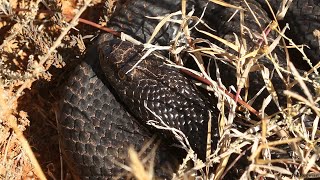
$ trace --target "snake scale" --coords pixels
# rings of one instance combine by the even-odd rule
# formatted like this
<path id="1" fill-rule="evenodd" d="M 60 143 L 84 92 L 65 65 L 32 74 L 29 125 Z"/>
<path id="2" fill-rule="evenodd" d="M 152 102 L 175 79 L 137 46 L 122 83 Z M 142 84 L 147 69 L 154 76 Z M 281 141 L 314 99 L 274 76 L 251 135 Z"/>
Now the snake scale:
<path id="1" fill-rule="evenodd" d="M 78 65 L 65 85 L 60 117 L 61 138 L 66 159 L 75 176 L 81 179 L 107 179 L 120 178 L 126 174 L 120 164 L 128 164 L 128 149 L 129 145 L 138 150 L 143 149 L 142 155 L 154 154 L 155 158 L 155 175 L 160 178 L 170 178 L 186 153 L 182 147 L 191 147 L 200 159 L 205 161 L 209 115 L 212 119 L 211 140 L 211 145 L 214 150 L 218 142 L 217 118 L 218 112 L 212 102 L 194 86 L 190 79 L 183 74 L 176 68 L 166 65 L 164 60 L 153 54 L 144 59 L 135 69 L 131 70 L 132 66 L 143 56 L 143 47 L 119 40 L 111 35 L 102 34 L 88 52 L 85 61 Z M 181 0 L 139 0 L 125 2 L 115 13 L 108 23 L 109 27 L 127 34 L 142 42 L 146 42 L 150 37 L 159 21 L 145 17 L 148 16 L 162 16 L 180 10 Z M 295 23 L 291 34 L 304 34 L 298 37 L 298 43 L 307 43 L 311 48 L 305 51 L 315 65 L 319 59 L 319 42 L 313 34 L 314 30 L 320 29 L 320 2 L 315 0 L 302 1 L 304 0 L 296 0 L 290 7 L 284 22 Z M 206 6 L 206 12 L 202 17 L 217 33 L 221 37 L 233 41 L 233 33 L 240 33 L 238 18 L 228 21 L 234 10 L 201 0 L 189 0 L 187 10 L 195 10 L 196 15 L 201 16 L 202 11 Z M 247 0 L 261 22 L 262 27 L 265 27 L 271 22 L 269 8 L 264 0 L 255 1 Z M 155 43 L 166 46 L 174 36 L 178 27 L 168 25 L 159 32 L 155 39 Z M 231 69 L 221 72 L 223 82 L 227 85 L 234 85 L 237 81 L 231 78 L 236 73 Z M 257 32 L 261 31 L 249 12 L 245 16 L 246 25 Z M 251 74 L 253 89 L 264 85 L 255 73 Z M 247 7 L 244 1 L 238 0 L 228 0 L 227 2 L 238 6 Z M 271 1 L 271 7 L 276 10 L 281 0 Z M 262 62 L 267 68 L 272 68 L 272 64 L 262 58 Z M 247 36 L 249 49 L 255 43 Z M 280 64 L 286 65 L 285 58 L 280 56 Z M 278 77 L 274 77 L 271 81 L 280 81 Z M 156 125 L 161 125 L 163 129 L 155 128 Z M 146 149 L 144 145 L 149 142 L 150 146 Z M 177 143 L 180 147 L 171 146 Z M 176 130 L 167 130 L 174 127 Z M 181 135 L 181 131 L 185 136 Z"/>

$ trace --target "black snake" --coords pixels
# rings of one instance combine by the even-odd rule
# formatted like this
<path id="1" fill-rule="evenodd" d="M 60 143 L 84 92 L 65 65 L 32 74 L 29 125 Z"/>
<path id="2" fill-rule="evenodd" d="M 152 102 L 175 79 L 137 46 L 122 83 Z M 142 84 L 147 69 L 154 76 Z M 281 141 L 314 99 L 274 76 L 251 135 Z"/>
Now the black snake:
<path id="1" fill-rule="evenodd" d="M 67 161 L 76 176 L 82 179 L 109 179 L 123 176 L 124 169 L 118 165 L 128 163 L 128 150 L 129 144 L 136 149 L 143 149 L 143 145 L 147 142 L 152 142 L 143 154 L 149 154 L 153 152 L 153 148 L 159 145 L 159 149 L 153 153 L 155 157 L 156 175 L 162 178 L 170 177 L 186 153 L 181 147 L 191 147 L 200 159 L 205 160 L 207 144 L 208 120 L 212 117 L 211 140 L 212 149 L 216 148 L 218 137 L 218 126 L 216 121 L 218 114 L 213 102 L 209 102 L 210 98 L 202 94 L 192 82 L 176 68 L 165 64 L 164 60 L 153 54 L 144 59 L 136 68 L 131 69 L 143 55 L 141 46 L 119 40 L 110 35 L 100 35 L 95 45 L 87 54 L 86 60 L 77 66 L 66 85 L 62 103 L 60 123 L 61 127 L 61 135 Z M 127 2 L 116 12 L 108 24 L 110 28 L 127 33 L 142 42 L 146 42 L 150 37 L 159 21 L 145 17 L 148 16 L 162 16 L 180 9 L 180 0 L 142 0 Z M 320 29 L 320 2 L 308 0 L 304 5 L 301 0 L 293 2 L 285 18 L 286 22 L 295 23 L 291 30 L 292 34 L 305 34 L 298 37 L 298 44 L 307 42 L 310 47 L 306 52 L 314 64 L 319 61 L 319 42 L 313 34 L 316 29 Z M 238 17 L 233 18 L 230 22 L 226 22 L 235 11 L 203 0 L 198 1 L 188 1 L 188 10 L 195 9 L 196 15 L 201 16 L 202 11 L 206 5 L 206 12 L 202 17 L 212 28 L 217 30 L 217 35 L 233 42 L 233 33 L 240 34 Z M 271 21 L 268 15 L 268 7 L 264 0 L 254 1 L 249 0 L 249 4 L 259 18 L 262 28 L 266 27 Z M 155 39 L 156 44 L 168 45 L 178 27 L 168 25 L 159 32 Z M 222 81 L 227 85 L 235 85 L 235 71 L 226 66 L 226 70 L 221 72 Z M 245 16 L 246 25 L 256 32 L 261 32 L 261 28 L 254 21 L 253 17 L 248 12 Z M 264 85 L 256 74 L 252 72 L 250 79 L 252 79 L 253 89 L 252 94 L 257 93 L 253 90 Z M 246 7 L 245 1 L 229 0 L 229 3 Z M 262 58 L 262 63 L 267 67 L 272 69 L 272 64 Z M 281 1 L 277 0 L 271 3 L 272 8 L 276 9 Z M 255 42 L 248 40 L 248 48 L 253 47 Z M 280 62 L 285 66 L 284 58 L 279 55 Z M 276 76 L 273 80 L 275 85 L 279 80 Z M 173 143 L 178 144 L 180 148 L 171 146 Z M 161 138 L 160 144 L 155 142 Z M 279 85 L 279 90 L 285 88 Z M 155 126 L 161 126 L 162 130 Z"/>

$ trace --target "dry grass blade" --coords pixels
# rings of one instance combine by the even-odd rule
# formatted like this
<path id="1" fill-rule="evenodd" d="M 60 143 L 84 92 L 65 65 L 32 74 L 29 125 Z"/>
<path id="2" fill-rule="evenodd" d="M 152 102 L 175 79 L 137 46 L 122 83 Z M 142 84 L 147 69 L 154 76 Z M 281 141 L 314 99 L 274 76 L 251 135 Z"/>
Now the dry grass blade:
<path id="1" fill-rule="evenodd" d="M 279 103 L 277 94 L 274 87 L 272 83 L 270 74 L 269 69 L 263 66 L 261 70 L 261 72 L 263 79 L 265 82 L 266 86 L 265 86 L 269 92 L 277 106 L 280 111 L 281 109 L 280 105 Z"/>
<path id="2" fill-rule="evenodd" d="M 320 117 L 318 115 L 313 122 L 312 131 L 311 136 L 311 140 L 314 141 L 315 141 L 316 134 L 318 130 L 319 125 L 319 121 Z"/>
<path id="3" fill-rule="evenodd" d="M 312 155 L 310 159 L 309 158 L 305 167 L 304 169 L 303 167 L 303 171 L 302 174 L 307 174 L 310 170 L 316 163 L 316 161 L 319 157 L 319 155 L 317 154 L 313 154 L 315 155 Z"/>
<path id="4" fill-rule="evenodd" d="M 301 138 L 291 138 L 293 139 L 282 140 L 271 142 L 266 143 L 268 144 L 263 144 L 259 145 L 259 146 L 255 152 L 253 152 L 249 159 L 252 161 L 256 158 L 258 158 L 260 153 L 261 153 L 262 150 L 269 147 L 270 146 L 274 146 L 283 144 L 287 144 L 295 142 L 297 142 L 301 141 Z"/>
<path id="5" fill-rule="evenodd" d="M 136 179 L 141 180 L 151 180 L 153 176 L 153 175 L 146 171 L 142 163 L 141 162 L 137 153 L 132 147 L 129 147 L 128 154 L 129 152 L 130 161 L 130 165 L 132 174 L 134 175 Z"/>
<path id="6" fill-rule="evenodd" d="M 282 19 L 286 16 L 285 15 L 287 12 L 293 0 L 283 0 L 282 3 L 281 3 L 276 16 L 277 18 L 277 20 L 284 20 Z"/>
<path id="7" fill-rule="evenodd" d="M 313 98 L 313 97 L 310 92 L 304 81 L 302 79 L 298 72 L 292 63 L 290 61 L 289 66 L 290 68 L 297 81 L 298 81 L 303 90 L 309 101 L 314 107 L 315 105 Z"/>
<path id="8" fill-rule="evenodd" d="M 44 180 L 46 180 L 47 179 L 45 175 L 42 170 L 42 169 L 35 156 L 27 140 L 24 136 L 20 129 L 18 127 L 16 120 L 16 118 L 12 116 L 9 121 L 10 121 L 11 127 L 12 127 L 20 142 L 22 147 L 32 163 L 34 167 L 35 172 L 39 179 Z"/>
<path id="9" fill-rule="evenodd" d="M 254 165 L 255 168 L 261 168 L 274 171 L 280 172 L 281 174 L 292 175 L 292 172 L 288 171 L 288 170 L 281 167 L 274 166 L 262 165 Z"/>
<path id="10" fill-rule="evenodd" d="M 133 37 L 122 32 L 121 32 L 120 36 L 121 40 L 126 41 L 128 41 L 136 45 L 141 45 L 144 44 L 139 41 L 133 38 Z"/>
<path id="11" fill-rule="evenodd" d="M 293 98 L 294 98 L 300 101 L 301 102 L 305 103 L 307 105 L 312 108 L 317 115 L 318 116 L 320 117 L 320 109 L 306 99 L 302 96 L 296 93 L 285 90 L 284 93 L 285 95 L 290 96 Z"/>
<path id="12" fill-rule="evenodd" d="M 150 44 L 161 29 L 171 18 L 172 17 L 177 15 L 181 15 L 183 13 L 180 11 L 176 11 L 178 12 L 172 13 L 164 17 L 158 24 L 155 28 L 154 31 L 149 39 L 146 44 Z"/>
<path id="13" fill-rule="evenodd" d="M 250 12 L 254 18 L 256 23 L 258 24 L 261 29 L 262 29 L 262 26 L 258 19 L 256 15 L 253 11 L 252 8 L 251 8 L 246 0 L 244 0 L 245 3 Z"/>
<path id="14" fill-rule="evenodd" d="M 239 10 L 243 10 L 243 8 L 236 6 L 233 5 L 226 2 L 222 0 L 209 0 L 212 2 L 219 5 L 226 7 L 235 9 Z"/>
<path id="15" fill-rule="evenodd" d="M 279 35 L 272 43 L 272 44 L 268 46 L 266 51 L 265 54 L 269 55 L 275 48 L 279 46 L 279 43 L 282 37 Z M 282 29 L 281 33 L 284 34 L 285 32 L 285 31 L 290 27 L 286 26 Z"/>
<path id="16" fill-rule="evenodd" d="M 208 36 L 217 40 L 226 45 L 232 49 L 236 51 L 240 50 L 238 49 L 240 48 L 236 45 L 230 42 L 229 42 L 226 40 L 220 37 L 205 31 L 201 30 L 197 30 L 199 29 L 196 30 Z"/>
<path id="17" fill-rule="evenodd" d="M 226 167 L 229 161 L 230 156 L 231 154 L 226 156 L 222 158 L 221 158 L 220 162 L 215 172 L 215 176 L 214 179 L 216 180 L 221 179 L 225 172 Z M 226 150 L 227 147 L 224 147 L 226 148 L 221 150 L 224 152 L 226 152 L 227 148 Z"/>
<path id="18" fill-rule="evenodd" d="M 206 151 L 207 149 L 206 154 L 206 158 L 210 158 L 209 157 L 211 154 L 211 150 L 212 152 L 211 147 L 211 139 L 213 131 L 212 133 L 211 129 L 212 131 L 212 117 L 211 113 L 213 113 L 209 111 L 208 114 L 209 114 L 208 127 L 207 140 L 207 144 Z"/>
<path id="19" fill-rule="evenodd" d="M 138 63 L 136 63 L 125 73 L 127 74 L 131 72 L 133 70 L 146 58 L 151 54 L 157 50 L 166 50 L 170 49 L 170 46 L 153 46 L 149 44 L 146 44 L 145 47 L 149 47 L 147 51 L 145 53 L 137 62 Z"/>

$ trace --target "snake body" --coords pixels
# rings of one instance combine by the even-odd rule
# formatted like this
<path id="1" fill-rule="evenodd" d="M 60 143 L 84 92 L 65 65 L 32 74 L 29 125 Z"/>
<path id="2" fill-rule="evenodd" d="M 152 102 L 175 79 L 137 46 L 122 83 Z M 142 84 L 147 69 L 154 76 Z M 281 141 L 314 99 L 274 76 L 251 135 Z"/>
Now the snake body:
<path id="1" fill-rule="evenodd" d="M 143 55 L 141 46 L 118 40 L 109 35 L 101 35 L 96 44 L 88 54 L 86 60 L 76 68 L 66 84 L 62 104 L 60 121 L 62 141 L 66 156 L 74 174 L 82 179 L 110 179 L 122 176 L 123 169 L 118 165 L 129 162 L 127 151 L 130 143 L 135 149 L 144 149 L 144 145 L 148 142 L 156 142 L 153 135 L 162 140 L 158 150 L 154 153 L 156 161 L 156 175 L 162 178 L 170 177 L 176 169 L 175 162 L 179 162 L 186 152 L 170 145 L 177 144 L 183 147 L 191 147 L 200 159 L 205 160 L 207 145 L 208 122 L 211 116 L 211 140 L 210 144 L 214 150 L 217 144 L 218 136 L 218 125 L 217 118 L 218 112 L 215 107 L 179 70 L 165 64 L 164 60 L 153 54 L 141 61 L 137 67 L 132 69 Z M 143 0 L 141 1 L 130 1 L 122 6 L 108 23 L 110 27 L 131 35 L 142 42 L 146 42 L 150 37 L 158 21 L 144 16 L 160 16 L 177 11 L 180 7 L 180 0 Z M 226 23 L 233 11 L 213 4 L 209 4 L 204 18 L 208 24 L 213 26 L 221 37 L 233 41 L 232 32 L 240 33 L 237 21 Z M 314 39 L 309 36 L 312 29 L 319 28 L 319 14 L 315 13 L 311 15 L 315 19 L 315 23 L 310 25 L 306 35 L 301 41 L 308 40 L 312 41 L 308 51 L 314 64 L 319 53 L 319 44 L 314 44 Z M 270 20 L 263 0 L 259 3 L 249 0 L 249 4 L 260 19 L 263 28 L 272 20 Z M 155 42 L 162 45 L 167 45 L 178 27 L 168 25 L 155 37 Z M 235 70 L 220 64 L 218 65 L 229 70 L 222 71 L 222 79 L 226 85 L 235 85 Z M 255 90 L 264 85 L 259 75 L 252 73 L 250 78 L 253 85 L 251 93 L 256 94 Z M 188 1 L 188 9 L 202 10 L 208 1 Z M 252 16 L 247 14 L 245 18 L 248 26 L 259 32 L 261 27 L 255 24 Z M 151 143 L 144 153 L 148 154 L 159 144 Z M 235 0 L 229 0 L 227 2 L 245 7 L 244 2 Z M 248 41 L 248 48 L 253 48 L 255 44 L 252 38 L 246 37 Z M 263 58 L 262 62 L 266 67 L 271 69 L 273 65 Z M 296 13 L 294 8 L 305 7 L 295 4 L 289 13 Z M 272 80 L 276 86 L 280 79 L 276 75 Z M 284 67 L 286 62 L 284 57 L 279 58 Z M 313 8 L 320 7 L 316 0 L 309 2 L 317 5 Z M 277 89 L 285 89 L 280 84 Z M 272 7 L 276 8 L 276 3 L 272 3 Z M 213 66 L 212 74 L 216 73 Z M 283 51 L 281 48 L 275 51 Z"/>
<path id="2" fill-rule="evenodd" d="M 136 149 L 142 149 L 145 143 L 157 141 L 152 139 L 152 133 L 141 125 L 137 120 L 128 113 L 109 90 L 104 82 L 97 75 L 97 71 L 93 71 L 92 67 L 86 63 L 81 63 L 74 71 L 73 78 L 68 81 L 68 85 L 65 89 L 65 99 L 63 103 L 64 110 L 60 117 L 65 120 L 61 124 L 61 131 L 63 138 L 63 145 L 69 167 L 73 167 L 72 172 L 81 179 L 101 179 L 121 177 L 121 173 L 124 169 L 114 164 L 114 161 L 125 164 L 129 161 L 127 153 L 129 145 Z M 170 164 L 174 163 L 176 157 L 172 156 L 171 149 L 159 148 L 156 160 L 164 159 L 164 162 L 158 162 L 159 166 L 158 169 L 167 165 L 166 160 L 170 159 Z M 171 169 L 167 169 L 156 173 L 159 174 L 172 173 Z M 149 154 L 155 145 L 153 145 L 144 153 Z"/>
<path id="3" fill-rule="evenodd" d="M 105 38 L 105 42 L 98 42 L 103 46 L 98 48 L 100 52 L 100 63 L 106 78 L 112 87 L 117 87 L 115 90 L 118 96 L 121 97 L 122 102 L 127 105 L 129 110 L 133 114 L 145 124 L 149 123 L 154 125 L 163 127 L 166 131 L 170 131 L 168 127 L 177 129 L 172 133 L 162 133 L 175 136 L 179 136 L 179 140 L 186 146 L 189 144 L 193 150 L 197 152 L 201 159 L 205 159 L 206 146 L 203 145 L 203 138 L 206 137 L 208 130 L 208 123 L 211 113 L 216 118 L 209 104 L 188 78 L 187 78 L 176 68 L 166 65 L 163 60 L 153 55 L 148 56 L 147 58 L 140 62 L 139 61 L 143 55 L 141 46 L 134 45 L 128 42 L 123 42 L 120 40 L 112 40 Z M 217 133 L 217 122 L 214 122 L 212 132 Z M 188 142 L 183 143 L 185 140 L 183 136 L 180 131 L 188 138 Z M 130 70 L 136 63 L 138 67 Z M 214 133 L 215 139 L 219 136 Z M 216 139 L 213 144 L 217 143 Z M 135 87 L 134 91 L 131 87 Z"/>

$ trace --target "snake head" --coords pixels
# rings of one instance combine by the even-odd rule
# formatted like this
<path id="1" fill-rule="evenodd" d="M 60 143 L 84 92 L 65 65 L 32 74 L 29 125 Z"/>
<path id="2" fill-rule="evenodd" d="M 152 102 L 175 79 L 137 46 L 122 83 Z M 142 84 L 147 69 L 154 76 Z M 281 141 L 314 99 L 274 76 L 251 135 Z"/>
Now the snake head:
<path id="1" fill-rule="evenodd" d="M 150 76 L 156 76 L 157 73 L 153 73 L 156 68 L 156 72 L 159 65 L 163 65 L 164 63 L 163 61 L 153 57 L 153 55 L 149 56 L 142 60 L 143 54 L 143 46 L 134 44 L 126 41 L 122 41 L 118 39 L 113 39 L 103 38 L 107 40 L 101 42 L 99 46 L 99 50 L 100 62 L 102 69 L 106 77 L 110 83 L 114 85 L 119 83 L 123 84 L 128 83 L 133 84 L 142 79 L 146 78 L 150 78 Z"/>

